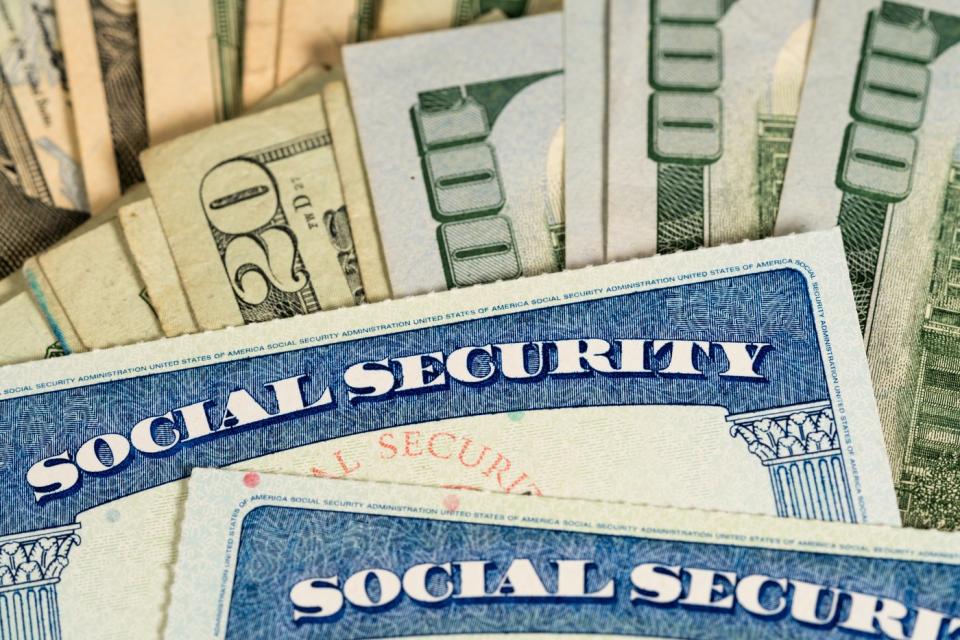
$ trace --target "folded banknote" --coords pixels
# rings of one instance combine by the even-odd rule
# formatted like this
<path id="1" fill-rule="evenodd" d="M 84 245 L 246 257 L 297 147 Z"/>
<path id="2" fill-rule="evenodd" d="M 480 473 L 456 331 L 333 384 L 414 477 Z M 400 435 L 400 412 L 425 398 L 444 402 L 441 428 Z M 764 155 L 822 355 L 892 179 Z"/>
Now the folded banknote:
<path id="1" fill-rule="evenodd" d="M 519 496 L 366 482 L 348 482 L 199 469 L 191 476 L 166 633 L 166 638 L 287 638 L 480 637 L 520 634 L 579 634 L 583 636 L 691 638 L 828 638 L 858 636 L 921 640 L 953 639 L 960 631 L 960 608 L 955 597 L 960 583 L 960 535 L 880 526 L 789 521 L 767 517 L 559 499 L 533 500 Z"/>
<path id="2" fill-rule="evenodd" d="M 160 631 L 186 478 L 193 467 L 224 467 L 327 477 L 359 478 L 527 494 L 647 503 L 852 522 L 900 524 L 838 231 L 747 243 L 434 294 L 83 354 L 0 369 L 0 612 L 0 639 L 38 620 L 66 638 L 150 638 Z"/>

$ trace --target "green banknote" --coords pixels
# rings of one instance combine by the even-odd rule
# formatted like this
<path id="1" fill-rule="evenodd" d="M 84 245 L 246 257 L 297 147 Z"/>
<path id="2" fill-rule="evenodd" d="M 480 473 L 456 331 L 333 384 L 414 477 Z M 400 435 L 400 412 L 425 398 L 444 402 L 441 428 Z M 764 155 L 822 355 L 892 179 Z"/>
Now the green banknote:
<path id="1" fill-rule="evenodd" d="M 604 262 L 605 242 L 605 207 L 606 127 L 606 52 L 607 0 L 567 0 L 564 7 L 564 104 L 565 126 L 564 181 L 564 209 L 577 212 L 566 226 L 566 263 L 571 268 Z"/>
<path id="2" fill-rule="evenodd" d="M 562 18 L 558 13 L 461 29 L 353 45 L 345 48 L 345 68 L 392 289 L 399 296 L 559 270 L 564 264 Z"/>
<path id="3" fill-rule="evenodd" d="M 171 255 L 198 328 L 206 330 L 303 314 L 363 302 L 364 293 L 332 144 L 320 96 L 314 95 L 270 110 L 218 124 L 147 150 L 142 156 L 144 170 Z M 137 263 L 144 264 L 151 258 L 139 255 Z"/>
<path id="4" fill-rule="evenodd" d="M 877 394 L 878 403 L 905 521 L 911 525 L 960 529 L 960 229 L 960 166 L 958 102 L 960 98 L 960 3 L 949 0 L 886 2 L 875 0 L 828 0 L 820 3 L 817 27 L 776 229 L 778 234 L 840 225 Z"/>
<path id="5" fill-rule="evenodd" d="M 684 249 L 763 236 L 771 232 L 795 122 L 814 11 L 814 0 L 734 0 L 707 2 L 684 0 L 611 0 L 609 28 L 607 259 L 615 259 Z"/>

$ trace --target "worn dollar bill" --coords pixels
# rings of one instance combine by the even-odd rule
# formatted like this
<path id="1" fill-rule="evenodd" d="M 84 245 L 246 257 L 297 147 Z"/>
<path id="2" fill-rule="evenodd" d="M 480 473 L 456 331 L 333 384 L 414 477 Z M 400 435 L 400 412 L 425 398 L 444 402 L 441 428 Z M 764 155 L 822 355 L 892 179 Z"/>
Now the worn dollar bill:
<path id="1" fill-rule="evenodd" d="M 147 135 L 135 0 L 54 0 L 66 71 L 72 89 L 71 98 L 86 192 L 91 210 L 96 213 L 106 210 L 121 194 L 134 185 L 144 180 L 137 156 L 147 145 Z"/>
<path id="2" fill-rule="evenodd" d="M 51 0 L 44 0 L 28 3 L 6 0 L 0 4 L 0 89 L 5 94 L 0 102 L 0 133 L 8 150 L 25 193 L 49 205 L 74 210 L 86 210 L 87 206 L 75 137 L 73 117 L 59 37 Z"/>
<path id="3" fill-rule="evenodd" d="M 392 290 L 399 296 L 563 269 L 563 107 L 562 16 L 546 15 L 345 47 L 345 69 Z"/>
<path id="4" fill-rule="evenodd" d="M 365 297 L 368 302 L 377 302 L 391 297 L 390 286 L 376 222 L 371 202 L 367 178 L 360 150 L 355 123 L 346 86 L 342 80 L 337 79 L 323 86 L 323 100 L 330 131 L 342 189 L 347 209 L 358 265 L 362 275 Z"/>
<path id="5" fill-rule="evenodd" d="M 122 199 L 50 249 L 24 262 L 23 275 L 36 302 L 65 353 L 74 353 L 154 339 L 164 335 L 136 264 L 131 257 L 118 218 L 118 210 L 126 202 Z M 129 192 L 126 198 L 142 199 L 144 189 L 142 184 Z"/>
<path id="6" fill-rule="evenodd" d="M 155 145 L 239 114 L 241 110 L 241 51 L 243 35 L 243 2 L 239 0 L 139 0 L 137 8 L 146 118 L 150 144 Z"/>
<path id="7" fill-rule="evenodd" d="M 323 0 L 283 0 L 280 19 L 275 81 L 277 85 L 285 83 L 309 65 L 317 65 L 329 68 L 341 65 L 341 48 L 347 43 L 364 41 L 371 37 L 377 2 L 376 0 L 343 0 L 333 3 Z"/>
<path id="8" fill-rule="evenodd" d="M 341 68 L 329 70 L 321 66 L 308 66 L 295 76 L 280 86 L 275 88 L 258 102 L 246 110 L 245 114 L 257 113 L 313 95 L 319 94 L 328 83 L 334 81 L 342 81 L 343 75 Z"/>
<path id="9" fill-rule="evenodd" d="M 333 150 L 319 94 L 260 113 L 226 122 L 147 150 L 141 157 L 152 197 L 198 328 L 206 330 L 309 313 L 363 301 L 363 289 Z"/>
<path id="10" fill-rule="evenodd" d="M 955 117 L 960 75 L 960 8 L 953 2 L 938 1 L 901 3 L 859 0 L 855 2 L 823 2 L 820 6 L 809 70 L 777 224 L 777 233 L 841 226 L 853 287 L 878 396 L 879 410 L 906 521 L 914 525 L 960 529 L 960 501 L 955 490 L 960 484 L 960 406 L 957 402 L 960 376 L 960 199 L 960 124 Z"/>
<path id="11" fill-rule="evenodd" d="M 763 0 L 706 3 L 611 0 L 609 55 L 609 111 L 607 256 L 614 259 L 685 249 L 769 235 L 772 230 L 798 106 L 814 12 L 814 0 L 788 0 L 771 4 Z"/>
<path id="12" fill-rule="evenodd" d="M 5 277 L 20 267 L 25 259 L 47 248 L 82 223 L 89 216 L 85 212 L 87 206 L 74 138 L 73 119 L 68 96 L 58 33 L 50 3 L 42 0 L 34 3 L 0 2 L 0 165 L 0 204 L 4 213 L 0 218 L 0 277 Z"/>
<path id="13" fill-rule="evenodd" d="M 47 321 L 43 313 L 30 293 L 22 274 L 14 274 L 0 281 L 0 365 L 11 364 L 50 357 L 54 357 L 66 354 Z"/>
<path id="14" fill-rule="evenodd" d="M 246 112 L 255 113 L 313 94 L 321 93 L 351 233 L 357 263 L 362 279 L 365 301 L 374 302 L 391 298 L 391 293 L 377 227 L 370 198 L 367 176 L 360 152 L 359 143 L 348 92 L 344 83 L 341 68 L 328 71 L 322 67 L 312 66 L 306 68 L 295 77 L 276 89 Z"/>
<path id="15" fill-rule="evenodd" d="M 609 3 L 605 0 L 566 0 L 564 7 L 564 104 L 565 126 L 564 175 L 564 212 L 572 212 L 566 217 L 565 240 L 566 267 L 578 267 L 605 262 L 606 113 L 607 81 L 607 28 Z"/>
<path id="16" fill-rule="evenodd" d="M 550 498 L 537 499 L 443 488 L 322 479 L 196 468 L 190 480 L 165 637 L 206 639 L 319 637 L 359 639 L 393 637 L 538 637 L 738 638 L 845 638 L 858 634 L 891 639 L 938 640 L 955 636 L 960 627 L 955 588 L 960 581 L 960 538 L 952 534 L 879 526 L 789 521 L 767 517 Z"/>
<path id="17" fill-rule="evenodd" d="M 862 523 L 900 522 L 837 231 L 725 247 L 516 280 L 141 344 L 0 368 L 0 546 L 15 582 L 4 582 L 0 602 L 34 602 L 16 615 L 42 616 L 66 638 L 156 638 L 162 622 L 186 475 L 197 466 L 439 485 L 527 494 L 642 502 Z"/>
<path id="18" fill-rule="evenodd" d="M 418 0 L 380 0 L 374 4 L 376 9 L 373 34 L 377 38 L 393 37 L 413 33 L 457 27 L 484 21 L 490 16 L 496 15 L 511 18 L 559 10 L 564 6 L 562 0 L 495 0 L 491 2 L 478 2 L 474 0 L 432 0 L 425 2 Z"/>
<path id="19" fill-rule="evenodd" d="M 143 284 L 145 295 L 164 335 L 170 337 L 194 332 L 198 330 L 157 212 L 152 199 L 148 197 L 119 207 L 117 216 L 130 257 Z"/>
<path id="20" fill-rule="evenodd" d="M 245 0 L 244 5 L 241 68 L 241 98 L 243 108 L 248 109 L 272 92 L 276 86 L 277 60 L 280 43 L 280 23 L 283 4 L 282 0 Z"/>
<path id="21" fill-rule="evenodd" d="M 254 4 L 264 26 L 263 33 L 253 45 L 260 49 L 272 42 L 275 47 L 275 68 L 271 77 L 275 86 L 284 83 L 309 65 L 318 65 L 329 69 L 342 64 L 341 49 L 346 44 L 431 30 L 457 27 L 489 19 L 514 17 L 559 9 L 563 3 L 558 0 L 515 0 L 487 2 L 472 0 L 343 0 L 335 3 L 324 0 L 285 0 L 276 3 L 257 0 Z M 263 87 L 258 90 L 266 93 L 268 72 L 263 64 L 244 58 L 244 64 L 257 65 L 251 72 L 253 87 Z M 272 31 L 269 26 L 275 19 L 279 25 Z"/>

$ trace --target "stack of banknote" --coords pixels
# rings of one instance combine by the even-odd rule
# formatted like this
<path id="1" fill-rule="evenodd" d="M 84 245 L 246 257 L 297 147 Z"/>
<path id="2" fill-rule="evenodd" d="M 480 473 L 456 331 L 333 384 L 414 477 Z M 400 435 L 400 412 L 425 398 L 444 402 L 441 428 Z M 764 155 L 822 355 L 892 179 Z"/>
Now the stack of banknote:
<path id="1" fill-rule="evenodd" d="M 69 640 L 73 638 L 357 638 L 470 636 L 735 638 L 871 636 L 915 640 L 960 639 L 960 95 L 960 7 L 949 0 L 66 0 L 0 1 L 0 344 L 0 640 Z"/>

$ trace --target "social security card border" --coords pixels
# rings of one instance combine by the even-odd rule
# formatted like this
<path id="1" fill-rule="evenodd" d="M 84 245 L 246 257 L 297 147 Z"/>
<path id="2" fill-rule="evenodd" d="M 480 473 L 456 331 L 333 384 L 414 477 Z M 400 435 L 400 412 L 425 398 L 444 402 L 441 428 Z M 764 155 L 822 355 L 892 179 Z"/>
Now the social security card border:
<path id="1" fill-rule="evenodd" d="M 872 393 L 843 396 L 840 387 L 869 391 L 871 387 L 847 278 L 838 231 L 742 244 L 496 284 L 245 327 L 73 356 L 65 360 L 34 363 L 0 369 L 0 420 L 9 401 L 25 397 L 42 404 L 43 395 L 91 383 L 93 389 L 119 380 L 138 379 L 170 372 L 192 371 L 211 364 L 306 351 L 317 346 L 342 344 L 431 327 L 450 327 L 479 318 L 495 319 L 538 309 L 556 309 L 589 301 L 705 283 L 787 269 L 804 276 L 815 318 L 820 360 L 826 371 L 829 396 L 844 450 L 839 453 L 851 483 L 859 521 L 899 523 L 888 467 Z M 872 494 L 879 496 L 873 505 L 867 505 L 860 469 L 861 464 L 872 470 Z M 0 424 L 10 438 L 14 425 Z M 215 466 L 198 461 L 194 466 Z M 497 304 L 503 311 L 490 311 Z M 11 494 L 19 485 L 7 489 Z"/>
<path id="2" fill-rule="evenodd" d="M 362 481 L 343 481 L 196 468 L 190 482 L 165 637 L 232 638 L 231 628 L 239 619 L 230 612 L 240 566 L 257 552 L 246 543 L 250 515 L 273 509 L 297 517 L 297 511 L 356 514 L 414 521 L 437 521 L 514 528 L 581 533 L 607 537 L 686 543 L 698 547 L 682 565 L 730 572 L 748 565 L 775 578 L 810 580 L 819 575 L 828 583 L 823 586 L 851 589 L 867 585 L 878 597 L 901 598 L 908 607 L 937 606 L 947 615 L 960 615 L 949 607 L 952 590 L 960 583 L 960 537 L 956 534 L 867 525 L 788 520 L 769 517 L 552 498 L 542 498 Z M 339 529 L 335 542 L 311 541 L 319 531 L 297 531 L 272 562 L 297 562 L 291 570 L 278 569 L 285 576 L 309 577 L 337 563 L 341 584 L 358 567 L 347 544 L 339 563 L 332 561 L 324 568 L 310 566 L 312 557 L 287 558 L 292 549 L 327 549 L 335 556 L 344 540 L 358 533 Z M 395 620 L 379 633 L 350 635 L 356 637 L 443 635 L 451 633 L 483 633 L 483 621 L 447 612 L 460 627 L 441 630 L 421 619 L 411 627 Z M 591 620 L 592 610 L 574 624 L 548 631 L 589 633 L 592 621 L 598 633 L 667 633 L 661 613 L 649 612 L 652 628 L 629 630 L 629 620 L 614 623 Z M 743 620 L 743 637 L 760 638 L 775 632 L 800 634 L 803 626 L 781 616 Z M 283 597 L 274 610 L 259 612 L 257 623 L 274 631 L 291 626 L 294 607 L 291 597 Z M 776 562 L 761 566 L 776 554 L 757 552 L 758 559 L 747 557 L 754 551 L 784 551 L 804 558 L 805 570 L 775 576 Z M 691 630 L 709 623 L 717 613 L 657 606 L 668 611 Z M 624 607 L 623 579 L 635 563 L 654 562 L 674 563 L 682 552 L 676 549 L 669 557 L 637 557 L 616 576 L 619 597 L 611 606 Z M 377 610 L 367 613 L 345 603 L 342 612 L 367 633 L 376 628 Z M 313 637 L 344 630 L 336 617 L 326 620 L 318 618 L 297 636 Z M 875 575 L 837 576 L 834 566 L 844 558 L 867 559 L 850 565 L 875 568 Z M 419 561 L 442 562 L 456 558 L 432 557 L 433 548 L 424 548 Z M 716 629 L 731 633 L 729 616 L 720 616 Z M 832 636 L 828 629 L 805 627 L 815 637 Z M 564 617 L 563 607 L 554 602 L 551 616 Z M 373 546 L 390 542 L 379 537 Z M 537 630 L 512 628 L 515 633 Z M 404 540 L 414 547 L 419 540 Z M 609 606 L 603 615 L 614 615 Z M 399 571 L 408 568 L 384 566 Z M 930 581 L 924 589 L 924 574 Z"/>

